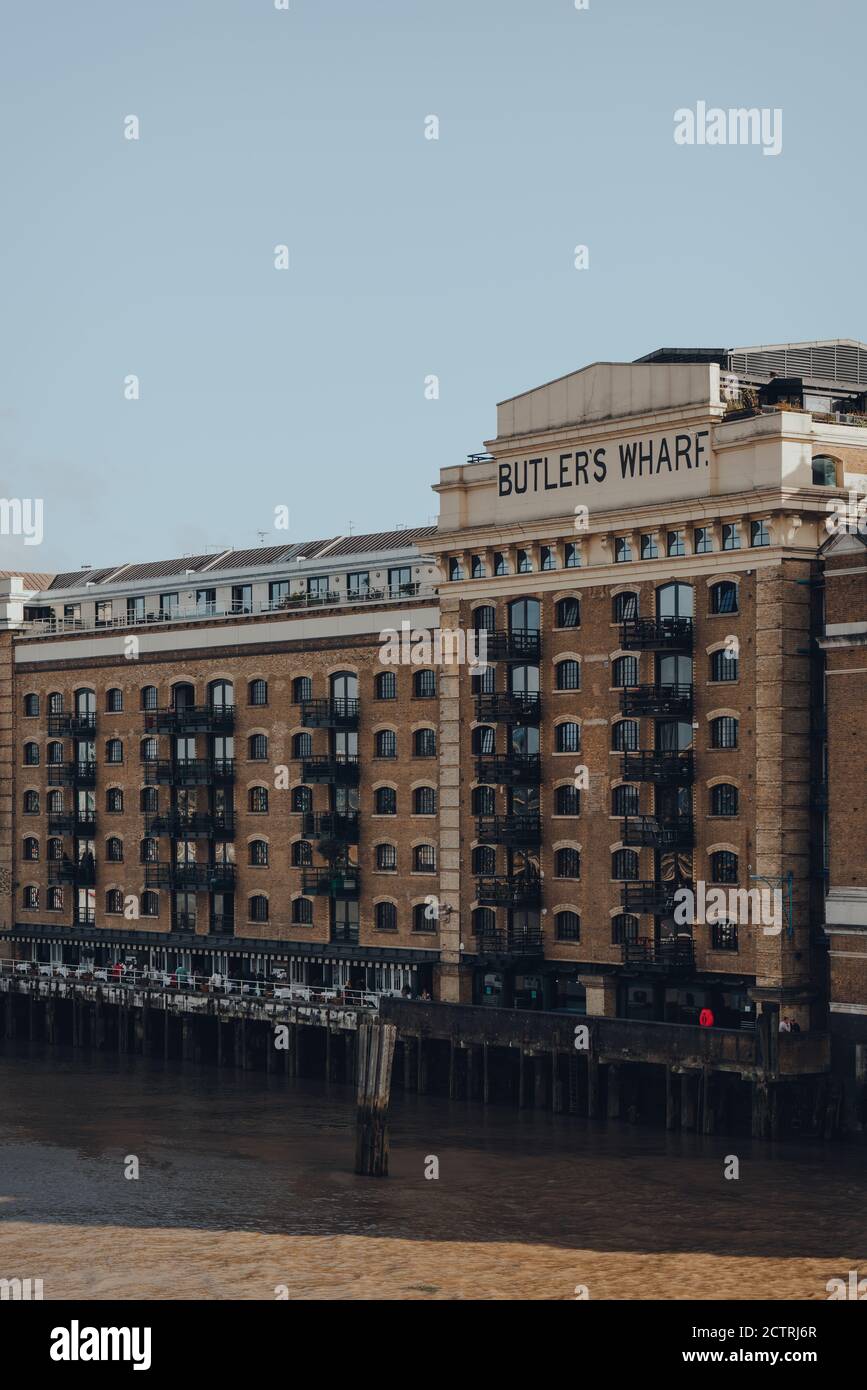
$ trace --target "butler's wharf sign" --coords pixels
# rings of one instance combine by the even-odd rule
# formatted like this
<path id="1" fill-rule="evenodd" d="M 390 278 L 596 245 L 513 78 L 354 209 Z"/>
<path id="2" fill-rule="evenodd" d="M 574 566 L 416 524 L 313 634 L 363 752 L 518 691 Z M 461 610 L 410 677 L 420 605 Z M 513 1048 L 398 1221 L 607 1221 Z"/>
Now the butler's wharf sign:
<path id="1" fill-rule="evenodd" d="M 650 500 L 673 495 L 663 482 L 678 476 L 706 477 L 710 460 L 709 429 L 650 435 L 603 444 L 591 448 L 557 452 L 497 462 L 498 499 L 513 498 L 578 489 L 587 494 L 604 491 L 606 503 L 612 490 L 604 484 L 617 484 L 626 489 L 629 501 Z M 677 491 L 705 492 L 706 485 Z"/>

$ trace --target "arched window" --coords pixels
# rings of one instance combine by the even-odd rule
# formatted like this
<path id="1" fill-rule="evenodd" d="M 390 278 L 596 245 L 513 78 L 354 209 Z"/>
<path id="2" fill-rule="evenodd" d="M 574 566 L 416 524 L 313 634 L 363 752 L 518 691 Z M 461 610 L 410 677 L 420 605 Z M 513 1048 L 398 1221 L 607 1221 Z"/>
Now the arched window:
<path id="1" fill-rule="evenodd" d="M 115 787 L 106 789 L 106 811 L 110 813 L 122 813 L 123 809 L 123 789 Z"/>
<path id="2" fill-rule="evenodd" d="M 122 914 L 124 908 L 123 895 L 121 890 L 116 888 L 107 891 L 105 897 L 105 912 L 111 914 Z"/>
<path id="3" fill-rule="evenodd" d="M 730 784 L 720 783 L 711 788 L 711 814 L 715 816 L 728 817 L 736 817 L 739 813 L 739 796 L 737 787 Z"/>
<path id="4" fill-rule="evenodd" d="M 248 901 L 248 917 L 250 921 L 263 923 L 269 921 L 269 902 L 268 897 L 262 894 L 251 895 Z"/>
<path id="5" fill-rule="evenodd" d="M 294 734 L 292 741 L 292 755 L 293 759 L 299 760 L 308 758 L 312 756 L 313 746 L 311 733 L 306 732 Z"/>
<path id="6" fill-rule="evenodd" d="M 259 839 L 249 841 L 248 850 L 248 856 L 250 865 L 258 867 L 266 867 L 269 862 L 269 846 L 267 841 Z"/>
<path id="7" fill-rule="evenodd" d="M 392 844 L 383 842 L 376 845 L 375 850 L 375 857 L 376 867 L 378 871 L 387 872 L 397 871 L 397 854 L 396 847 Z"/>
<path id="8" fill-rule="evenodd" d="M 638 659 L 633 656 L 623 656 L 615 659 L 612 666 L 612 683 L 615 688 L 624 688 L 638 685 Z"/>
<path id="9" fill-rule="evenodd" d="M 494 755 L 496 748 L 496 732 L 493 726 L 477 726 L 471 732 L 471 745 L 473 753 L 477 755 L 490 757 Z"/>
<path id="10" fill-rule="evenodd" d="M 731 581 L 720 581 L 711 586 L 709 594 L 710 602 L 710 610 L 712 614 L 729 614 L 738 612 L 738 585 Z"/>
<path id="11" fill-rule="evenodd" d="M 63 712 L 63 695 L 59 692 L 51 692 L 48 697 L 48 710 L 49 714 L 58 714 Z"/>
<path id="12" fill-rule="evenodd" d="M 509 630 L 513 633 L 520 633 L 524 632 L 535 634 L 539 632 L 541 625 L 541 606 L 539 600 L 534 598 L 524 598 L 511 601 L 508 606 Z"/>
<path id="13" fill-rule="evenodd" d="M 820 455 L 813 458 L 812 463 L 812 485 L 832 487 L 837 486 L 837 472 L 836 461 L 830 456 Z"/>
<path id="14" fill-rule="evenodd" d="M 313 905 L 310 899 L 299 897 L 293 900 L 292 907 L 292 922 L 299 925 L 311 925 L 313 921 Z"/>
<path id="15" fill-rule="evenodd" d="M 140 861 L 144 863 L 158 862 L 158 841 L 154 838 L 143 838 L 140 843 Z"/>
<path id="16" fill-rule="evenodd" d="M 115 713 L 122 712 L 123 708 L 123 693 L 121 689 L 115 687 L 107 690 L 106 695 L 106 711 Z"/>
<path id="17" fill-rule="evenodd" d="M 39 814 L 40 807 L 39 792 L 31 789 L 24 792 L 23 803 L 23 810 L 25 814 Z"/>
<path id="18" fill-rule="evenodd" d="M 139 799 L 141 812 L 152 814 L 157 812 L 159 803 L 158 790 L 156 787 L 145 787 L 140 790 L 140 795 Z"/>
<path id="19" fill-rule="evenodd" d="M 310 788 L 306 786 L 296 786 L 292 791 L 292 795 L 291 804 L 293 813 L 308 813 L 312 811 L 312 792 Z"/>
<path id="20" fill-rule="evenodd" d="M 81 688 L 76 690 L 74 695 L 76 712 L 79 716 L 88 715 L 94 715 L 96 708 L 96 697 L 93 690 Z"/>
<path id="21" fill-rule="evenodd" d="M 413 756 L 418 757 L 423 757 L 427 758 L 436 756 L 436 733 L 434 729 L 424 728 L 415 731 L 413 737 Z"/>
<path id="22" fill-rule="evenodd" d="M 106 763 L 117 764 L 122 763 L 123 759 L 123 747 L 121 739 L 111 739 L 106 742 Z"/>
<path id="23" fill-rule="evenodd" d="M 472 790 L 472 813 L 477 816 L 493 816 L 495 812 L 496 796 L 495 788 L 490 786 L 478 786 Z"/>
<path id="24" fill-rule="evenodd" d="M 612 750 L 624 752 L 637 750 L 639 745 L 639 731 L 640 727 L 638 721 L 628 719 L 624 719 L 615 723 L 612 727 Z"/>
<path id="25" fill-rule="evenodd" d="M 188 682 L 177 682 L 172 686 L 170 700 L 171 709 L 182 710 L 193 707 L 195 703 L 195 693 L 194 686 Z"/>
<path id="26" fill-rule="evenodd" d="M 638 938 L 639 922 L 637 917 L 631 914 L 617 914 L 611 919 L 612 933 L 611 938 L 612 944 L 619 945 L 629 942 L 635 942 Z"/>
<path id="27" fill-rule="evenodd" d="M 580 604 L 578 598 L 570 596 L 557 601 L 555 612 L 555 624 L 557 628 L 566 629 L 573 629 L 580 626 Z"/>
<path id="28" fill-rule="evenodd" d="M 436 790 L 432 787 L 423 786 L 415 789 L 413 795 L 413 815 L 427 815 L 432 816 L 436 814 L 437 806 Z"/>
<path id="29" fill-rule="evenodd" d="M 332 701 L 349 701 L 358 699 L 358 678 L 354 672 L 343 671 L 335 673 L 330 676 L 330 689 Z"/>
<path id="30" fill-rule="evenodd" d="M 123 844 L 121 839 L 115 835 L 107 839 L 106 844 L 106 858 L 108 862 L 118 863 L 123 861 Z"/>
<path id="31" fill-rule="evenodd" d="M 436 919 L 433 915 L 429 915 L 430 909 L 426 903 L 420 903 L 413 906 L 413 931 L 431 933 L 436 931 L 437 927 Z"/>
<path id="32" fill-rule="evenodd" d="M 639 812 L 639 788 L 632 785 L 620 785 L 612 788 L 612 815 L 624 817 L 629 816 L 637 816 Z"/>
<path id="33" fill-rule="evenodd" d="M 730 851 L 717 851 L 710 856 L 711 862 L 711 881 L 716 884 L 738 884 L 738 855 Z"/>
<path id="34" fill-rule="evenodd" d="M 23 859 L 30 861 L 39 861 L 39 842 L 35 837 L 29 836 L 24 838 L 23 843 Z"/>
<path id="35" fill-rule="evenodd" d="M 397 795 L 395 789 L 388 787 L 379 787 L 374 794 L 374 800 L 375 814 L 393 816 L 397 814 Z"/>
<path id="36" fill-rule="evenodd" d="M 28 766 L 38 766 L 40 761 L 39 750 L 39 746 L 34 742 L 26 742 L 24 745 L 24 764 Z"/>
<path id="37" fill-rule="evenodd" d="M 263 814 L 268 812 L 268 788 L 261 786 L 254 786 L 249 789 L 248 796 L 248 808 L 251 813 Z"/>
<path id="38" fill-rule="evenodd" d="M 312 681 L 310 677 L 302 676 L 294 679 L 292 684 L 293 698 L 293 703 L 301 703 L 312 699 Z"/>
<path id="39" fill-rule="evenodd" d="M 482 605 L 473 610 L 472 617 L 473 629 L 477 632 L 483 631 L 490 632 L 494 632 L 496 625 L 496 613 L 494 605 Z"/>
<path id="40" fill-rule="evenodd" d="M 431 669 L 423 669 L 414 673 L 413 681 L 414 697 L 419 698 L 434 698 L 436 694 L 436 673 Z"/>
<path id="41" fill-rule="evenodd" d="M 157 760 L 159 755 L 159 739 L 155 736 L 150 736 L 141 740 L 140 745 L 140 760 L 144 762 Z"/>
<path id="42" fill-rule="evenodd" d="M 555 815 L 576 816 L 580 814 L 580 793 L 577 787 L 572 784 L 564 784 L 555 789 Z"/>
<path id="43" fill-rule="evenodd" d="M 619 623 L 638 617 L 638 594 L 634 592 L 620 592 L 613 596 L 612 611 L 612 618 L 615 623 Z"/>
<path id="44" fill-rule="evenodd" d="M 305 840 L 298 840 L 293 843 L 291 849 L 291 862 L 294 867 L 310 867 L 312 864 L 312 847 L 311 843 Z"/>
<path id="45" fill-rule="evenodd" d="M 62 888 L 57 886 L 48 888 L 47 910 L 60 911 L 63 909 L 63 892 Z"/>
<path id="46" fill-rule="evenodd" d="M 485 877 L 493 876 L 496 872 L 496 850 L 493 846 L 479 845 L 472 850 L 472 871 L 474 875 Z"/>
<path id="47" fill-rule="evenodd" d="M 472 916 L 472 930 L 473 934 L 481 937 L 490 936 L 496 932 L 496 914 L 493 909 L 486 907 L 473 909 Z"/>
<path id="48" fill-rule="evenodd" d="M 692 618 L 694 611 L 694 592 L 691 585 L 678 582 L 672 582 L 659 587 L 656 592 L 656 614 L 658 618 Z"/>
<path id="49" fill-rule="evenodd" d="M 715 749 L 732 749 L 738 746 L 738 721 L 736 717 L 726 716 L 721 716 L 710 721 L 711 735 L 711 747 Z"/>
<path id="50" fill-rule="evenodd" d="M 47 798 L 47 807 L 49 814 L 60 814 L 63 810 L 63 794 L 59 791 L 49 791 Z"/>
<path id="51" fill-rule="evenodd" d="M 257 761 L 266 761 L 268 757 L 268 739 L 266 734 L 262 733 L 258 733 L 250 736 L 248 740 L 248 756 L 250 760 Z"/>
<path id="52" fill-rule="evenodd" d="M 629 849 L 621 849 L 614 852 L 612 856 L 612 879 L 619 881 L 631 881 L 638 880 L 639 872 L 639 857 L 636 851 Z"/>
<path id="53" fill-rule="evenodd" d="M 155 710 L 158 706 L 158 691 L 156 686 L 152 685 L 148 685 L 141 688 L 140 696 L 141 708 L 144 710 Z"/>
<path id="54" fill-rule="evenodd" d="M 39 694 L 29 693 L 24 696 L 23 707 L 23 712 L 25 717 L 37 717 L 39 714 Z"/>
<path id="55" fill-rule="evenodd" d="M 382 759 L 393 759 L 397 757 L 397 740 L 396 733 L 392 730 L 380 730 L 375 734 L 374 743 L 374 757 Z"/>
<path id="56" fill-rule="evenodd" d="M 389 671 L 378 674 L 375 681 L 375 694 L 377 699 L 384 700 L 392 700 L 397 698 L 397 687 L 396 676 L 394 672 Z"/>
<path id="57" fill-rule="evenodd" d="M 397 931 L 397 909 L 394 903 L 388 902 L 378 902 L 375 907 L 375 926 L 378 931 Z"/>
<path id="58" fill-rule="evenodd" d="M 580 663 L 573 659 L 566 659 L 555 663 L 555 686 L 558 691 L 580 691 Z"/>
<path id="59" fill-rule="evenodd" d="M 208 703 L 213 710 L 231 710 L 234 706 L 234 691 L 233 682 L 221 679 L 208 683 Z"/>
<path id="60" fill-rule="evenodd" d="M 142 916 L 155 917 L 159 915 L 159 897 L 157 893 L 149 890 L 142 893 L 140 901 L 140 908 Z"/>
<path id="61" fill-rule="evenodd" d="M 63 744 L 58 741 L 51 741 L 47 746 L 47 761 L 49 765 L 56 766 L 63 762 Z"/>
<path id="62" fill-rule="evenodd" d="M 559 878 L 580 879 L 580 857 L 578 849 L 567 847 L 555 851 L 555 877 Z"/>
<path id="63" fill-rule="evenodd" d="M 560 941 L 567 941 L 576 942 L 580 940 L 580 918 L 576 912 L 569 910 L 565 910 L 556 913 L 554 918 L 556 939 Z"/>
<path id="64" fill-rule="evenodd" d="M 727 647 L 711 652 L 710 661 L 710 680 L 717 682 L 728 682 L 737 681 L 739 677 L 739 661 L 737 655 Z"/>
<path id="65" fill-rule="evenodd" d="M 26 885 L 23 890 L 22 899 L 23 907 L 27 909 L 38 909 L 39 905 L 39 888 L 33 885 Z"/>
<path id="66" fill-rule="evenodd" d="M 265 706 L 268 702 L 268 685 L 266 680 L 260 678 L 249 682 L 248 689 L 248 703 L 252 706 Z"/>
<path id="67" fill-rule="evenodd" d="M 573 721 L 560 722 L 555 727 L 555 750 L 559 753 L 577 753 L 580 749 L 580 727 L 578 723 Z"/>

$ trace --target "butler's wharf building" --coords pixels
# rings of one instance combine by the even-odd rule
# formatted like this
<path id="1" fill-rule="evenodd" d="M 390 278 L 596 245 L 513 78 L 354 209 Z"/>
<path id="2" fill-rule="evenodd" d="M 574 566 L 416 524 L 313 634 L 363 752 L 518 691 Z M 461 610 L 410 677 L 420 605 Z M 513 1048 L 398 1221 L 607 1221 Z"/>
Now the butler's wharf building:
<path id="1" fill-rule="evenodd" d="M 863 538 L 828 523 L 853 489 L 867 490 L 867 347 L 842 340 L 741 349 L 660 350 L 634 363 L 597 363 L 501 403 L 487 451 L 440 472 L 438 527 L 50 576 L 12 576 L 3 583 L 0 920 L 14 950 L 42 959 L 110 961 L 127 954 L 160 966 L 259 974 L 286 967 L 294 980 L 425 992 L 464 1011 L 486 1005 L 623 1022 L 627 1051 L 641 1057 L 646 1024 L 712 1025 L 746 1032 L 786 1018 L 817 1043 L 809 1070 L 825 1066 L 830 1036 L 840 1074 L 862 1075 L 867 1032 L 865 805 L 857 750 L 865 705 Z M 383 632 L 485 631 L 488 664 L 383 661 Z"/>

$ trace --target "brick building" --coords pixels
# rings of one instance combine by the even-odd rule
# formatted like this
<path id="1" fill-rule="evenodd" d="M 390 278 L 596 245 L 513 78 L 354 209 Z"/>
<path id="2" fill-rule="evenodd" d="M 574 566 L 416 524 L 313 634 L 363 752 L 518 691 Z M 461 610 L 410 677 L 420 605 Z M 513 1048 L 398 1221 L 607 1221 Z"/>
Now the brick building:
<path id="1" fill-rule="evenodd" d="M 257 974 L 286 968 L 295 979 L 431 992 L 437 999 L 648 1019 L 751 1027 L 759 1010 L 778 1011 L 803 1032 L 833 1031 L 842 1072 L 860 1075 L 867 980 L 860 943 L 867 927 L 864 800 L 853 750 L 864 707 L 864 540 L 829 524 L 836 503 L 867 483 L 867 347 L 842 340 L 753 350 L 661 350 L 635 363 L 598 363 L 499 404 L 496 436 L 465 464 L 441 470 L 439 527 L 1 582 L 0 921 L 18 950 L 45 959 L 144 957 L 156 964 Z M 489 665 L 383 656 L 383 632 L 484 632 Z"/>

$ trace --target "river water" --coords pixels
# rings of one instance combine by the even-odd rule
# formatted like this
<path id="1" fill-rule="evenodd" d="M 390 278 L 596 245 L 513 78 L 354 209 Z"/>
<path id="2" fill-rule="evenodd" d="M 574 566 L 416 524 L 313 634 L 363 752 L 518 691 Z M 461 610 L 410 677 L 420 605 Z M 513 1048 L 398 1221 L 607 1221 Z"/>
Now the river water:
<path id="1" fill-rule="evenodd" d="M 391 1110 L 391 1174 L 382 1181 L 353 1175 L 354 1097 L 349 1087 L 183 1064 L 7 1042 L 0 1056 L 0 1277 L 42 1278 L 45 1299 L 273 1299 L 279 1295 L 295 1299 L 573 1299 L 582 1285 L 591 1298 L 827 1298 L 826 1281 L 855 1269 L 867 1276 L 867 1147 L 862 1143 L 782 1142 L 667 1134 L 661 1130 L 397 1093 Z M 138 1160 L 138 1179 L 123 1176 L 130 1156 Z M 737 1180 L 724 1177 L 731 1156 L 740 1163 Z"/>

